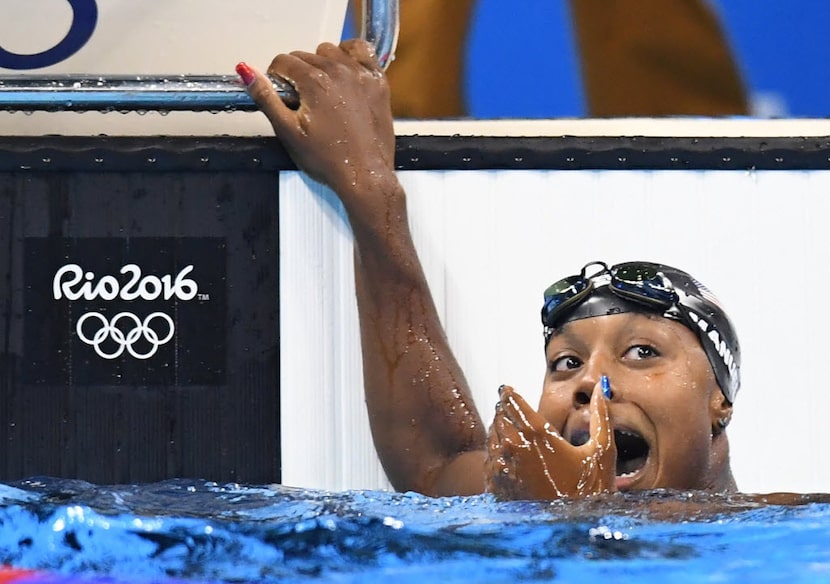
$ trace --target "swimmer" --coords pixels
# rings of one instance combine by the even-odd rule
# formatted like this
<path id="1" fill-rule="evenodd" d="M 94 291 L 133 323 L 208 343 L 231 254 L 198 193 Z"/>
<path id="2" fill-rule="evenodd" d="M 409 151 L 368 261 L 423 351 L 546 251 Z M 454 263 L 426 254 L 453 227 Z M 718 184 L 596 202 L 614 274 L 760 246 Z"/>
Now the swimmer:
<path id="1" fill-rule="evenodd" d="M 365 395 L 375 446 L 392 486 L 436 496 L 477 494 L 488 491 L 504 499 L 548 499 L 585 496 L 621 490 L 665 488 L 735 491 L 726 432 L 738 386 L 739 350 L 732 326 L 711 294 L 683 271 L 642 261 L 613 266 L 598 262 L 585 266 L 574 276 L 557 282 L 547 289 L 542 314 L 547 365 L 539 408 L 535 411 L 512 387 L 502 386 L 494 421 L 488 430 L 477 411 L 465 378 L 447 342 L 409 231 L 405 194 L 394 169 L 395 141 L 388 84 L 370 45 L 353 39 L 337 45 L 324 42 L 315 53 L 299 52 L 277 55 L 267 72 L 288 80 L 298 92 L 301 104 L 295 111 L 284 105 L 264 75 L 242 62 L 236 70 L 298 167 L 339 195 L 353 230 L 355 275 L 363 354 Z"/>
<path id="2" fill-rule="evenodd" d="M 552 284 L 544 294 L 542 317 L 548 367 L 538 413 L 511 390 L 503 391 L 489 441 L 488 484 L 491 491 L 510 498 L 550 498 L 549 494 L 579 496 L 603 491 L 664 488 L 733 492 L 736 488 L 728 461 L 728 445 L 725 429 L 731 419 L 732 403 L 739 387 L 740 352 L 734 329 L 720 304 L 708 290 L 684 272 L 667 266 L 645 262 L 633 262 L 612 266 L 593 261 L 575 275 Z M 535 462 L 544 472 L 521 474 Z M 563 451 L 575 459 L 562 467 Z"/>

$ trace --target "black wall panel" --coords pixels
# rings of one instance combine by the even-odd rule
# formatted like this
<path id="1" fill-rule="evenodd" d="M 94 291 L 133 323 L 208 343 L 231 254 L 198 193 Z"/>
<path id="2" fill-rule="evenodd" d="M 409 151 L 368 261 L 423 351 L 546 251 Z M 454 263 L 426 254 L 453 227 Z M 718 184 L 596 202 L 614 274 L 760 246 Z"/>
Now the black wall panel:
<path id="1" fill-rule="evenodd" d="M 191 145 L 154 139 L 150 142 L 67 142 L 62 152 L 51 138 L 37 143 L 12 142 L 0 148 L 7 166 L 0 173 L 0 481 L 42 475 L 79 478 L 96 483 L 129 483 L 183 477 L 262 483 L 279 481 L 279 359 L 278 172 L 249 153 L 222 161 L 223 169 L 211 170 L 210 157 L 219 162 L 223 154 L 200 142 L 197 160 Z M 39 169 L 22 160 L 44 146 L 50 147 L 49 156 L 39 153 Z"/>

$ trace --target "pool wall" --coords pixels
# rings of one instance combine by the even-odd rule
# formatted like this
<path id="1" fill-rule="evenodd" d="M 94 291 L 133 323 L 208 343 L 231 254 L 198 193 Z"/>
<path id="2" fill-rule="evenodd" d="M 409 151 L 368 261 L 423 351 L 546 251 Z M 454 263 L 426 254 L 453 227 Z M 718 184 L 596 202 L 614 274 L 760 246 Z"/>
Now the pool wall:
<path id="1" fill-rule="evenodd" d="M 277 201 L 277 169 L 293 165 L 268 142 L 220 137 L 272 134 L 265 116 L 240 112 L 211 113 L 13 113 L 0 111 L 0 274 L 0 338 L 0 481 L 45 474 L 103 483 L 145 482 L 176 476 L 263 483 L 280 480 Z M 301 4 L 284 0 L 251 0 L 243 9 L 218 0 L 184 0 L 142 6 L 128 0 L 35 0 L 6 6 L 0 29 L 0 74 L 53 76 L 58 89 L 76 74 L 136 76 L 225 75 L 235 83 L 234 65 L 242 59 L 265 70 L 275 54 L 296 49 L 313 50 L 322 40 L 339 40 L 348 0 L 315 0 Z M 168 277 L 167 290 L 158 295 L 153 286 Z M 206 141 L 168 136 L 211 136 Z"/>
<path id="2" fill-rule="evenodd" d="M 165 138 L 8 138 L 0 138 L 0 274 L 0 336 L 4 340 L 0 354 L 0 481 L 47 474 L 107 484 L 152 481 L 176 476 L 262 483 L 280 480 L 278 412 L 279 408 L 279 296 L 277 165 L 290 163 L 269 140 Z"/>
<path id="3" fill-rule="evenodd" d="M 510 383 L 536 402 L 545 368 L 538 317 L 542 290 L 555 279 L 573 273 L 589 260 L 649 259 L 684 267 L 710 287 L 725 304 L 739 331 L 743 354 L 743 385 L 730 429 L 733 465 L 740 488 L 750 491 L 826 491 L 830 478 L 822 445 L 830 406 L 822 388 L 830 317 L 821 300 L 828 285 L 830 160 L 827 123 L 819 121 L 595 120 L 591 121 L 399 124 L 398 164 L 408 193 L 411 228 L 447 332 L 486 420 L 490 416 L 499 384 Z M 298 173 L 280 174 L 280 217 L 283 482 L 331 488 L 379 488 L 387 485 L 374 454 L 364 408 L 353 280 L 351 235 L 341 207 L 332 194 Z"/>

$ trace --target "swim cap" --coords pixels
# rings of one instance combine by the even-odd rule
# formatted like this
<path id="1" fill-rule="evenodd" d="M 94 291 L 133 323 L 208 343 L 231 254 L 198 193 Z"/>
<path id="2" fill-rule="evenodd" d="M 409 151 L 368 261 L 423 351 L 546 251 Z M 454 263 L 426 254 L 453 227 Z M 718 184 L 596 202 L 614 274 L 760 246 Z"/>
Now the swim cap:
<path id="1" fill-rule="evenodd" d="M 573 320 L 631 312 L 656 314 L 682 323 L 696 334 L 709 361 L 722 392 L 731 404 L 740 388 L 740 348 L 735 330 L 722 305 L 708 289 L 686 272 L 669 266 L 647 262 L 630 262 L 609 267 L 601 262 L 593 262 L 584 267 L 580 275 L 565 279 L 551 286 L 550 290 L 558 286 L 556 300 L 546 294 L 546 302 L 541 311 L 546 345 L 557 328 Z M 602 270 L 593 275 L 586 275 L 586 268 L 592 265 L 602 266 Z M 660 303 L 655 297 L 672 299 Z M 566 297 L 572 295 L 572 302 Z M 651 294 L 655 289 L 659 294 Z"/>

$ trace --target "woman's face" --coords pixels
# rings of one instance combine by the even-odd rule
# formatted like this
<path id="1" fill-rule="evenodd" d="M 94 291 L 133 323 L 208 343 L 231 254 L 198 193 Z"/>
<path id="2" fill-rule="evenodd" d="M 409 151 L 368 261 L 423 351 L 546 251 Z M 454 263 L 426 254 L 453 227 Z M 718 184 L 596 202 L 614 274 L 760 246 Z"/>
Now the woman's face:
<path id="1" fill-rule="evenodd" d="M 717 477 L 723 475 L 723 465 L 729 463 L 713 453 L 713 431 L 718 418 L 731 413 L 731 406 L 724 400 L 704 351 L 694 333 L 680 323 L 657 316 L 651 317 L 635 312 L 572 321 L 561 327 L 551 339 L 546 349 L 547 367 L 539 411 L 571 444 L 583 444 L 588 438 L 590 396 L 602 375 L 608 376 L 613 394 L 609 404 L 618 453 L 616 487 L 621 490 L 662 488 L 691 489 L 717 488 Z"/>

